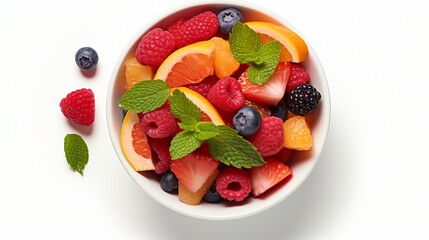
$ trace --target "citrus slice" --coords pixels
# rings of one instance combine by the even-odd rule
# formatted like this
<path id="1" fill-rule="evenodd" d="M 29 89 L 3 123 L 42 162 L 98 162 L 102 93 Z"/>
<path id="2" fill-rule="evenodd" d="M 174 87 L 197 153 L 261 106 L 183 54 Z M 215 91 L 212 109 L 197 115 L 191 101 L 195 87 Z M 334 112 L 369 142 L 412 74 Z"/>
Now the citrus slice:
<path id="1" fill-rule="evenodd" d="M 312 142 L 312 137 L 310 132 L 310 128 L 308 126 L 306 122 L 305 117 L 297 115 L 288 119 L 283 123 L 284 133 L 284 147 L 301 151 L 305 150 L 309 150 L 312 146 L 313 140 Z"/>
<path id="2" fill-rule="evenodd" d="M 212 54 L 215 49 L 215 43 L 211 40 L 207 40 L 188 45 L 177 50 L 168 56 L 160 66 L 155 75 L 154 79 L 166 80 L 170 87 L 176 87 L 188 84 L 198 83 L 208 76 L 213 75 L 214 71 L 213 64 L 213 58 Z"/>
<path id="3" fill-rule="evenodd" d="M 147 137 L 140 123 L 137 113 L 130 111 L 128 111 L 123 121 L 120 133 L 120 143 L 121 149 L 125 158 L 131 166 L 135 171 L 139 171 L 154 170 L 155 168 L 151 158 L 151 152 Z"/>
<path id="4" fill-rule="evenodd" d="M 297 34 L 293 31 L 286 27 L 267 22 L 255 21 L 244 23 L 258 33 L 263 43 L 273 40 L 278 40 L 281 44 L 281 57 L 280 61 L 285 62 L 291 61 L 297 63 L 301 62 L 307 58 L 308 52 L 308 48 L 304 40 Z"/>
<path id="5" fill-rule="evenodd" d="M 142 65 L 137 61 L 135 57 L 128 59 L 125 62 L 125 75 L 126 79 L 125 86 L 125 90 L 128 90 L 137 83 L 143 80 L 148 80 L 153 79 L 153 72 L 151 67 L 149 66 Z"/>
<path id="6" fill-rule="evenodd" d="M 235 73 L 240 66 L 240 64 L 235 58 L 230 49 L 230 46 L 228 41 L 218 37 L 213 37 L 212 39 L 215 43 L 216 46 L 215 51 L 213 54 L 213 61 L 214 69 L 216 77 L 220 79 L 226 77 L 228 77 Z"/>
<path id="7" fill-rule="evenodd" d="M 218 112 L 210 102 L 200 94 L 197 92 L 186 87 L 176 87 L 178 88 L 173 88 L 169 91 L 172 92 L 177 89 L 184 93 L 188 99 L 194 103 L 200 110 L 202 115 L 202 117 L 201 121 L 210 121 L 214 123 L 216 125 L 221 125 L 225 124 Z"/>

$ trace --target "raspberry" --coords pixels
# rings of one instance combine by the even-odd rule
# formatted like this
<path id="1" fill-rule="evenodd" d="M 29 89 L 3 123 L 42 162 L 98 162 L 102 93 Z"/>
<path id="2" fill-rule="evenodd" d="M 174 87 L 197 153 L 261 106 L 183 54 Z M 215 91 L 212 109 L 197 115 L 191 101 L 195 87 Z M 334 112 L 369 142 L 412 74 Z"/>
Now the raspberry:
<path id="1" fill-rule="evenodd" d="M 216 182 L 216 189 L 221 196 L 226 199 L 231 201 L 235 200 L 236 201 L 243 201 L 249 194 L 251 190 L 251 183 L 250 176 L 246 169 L 239 169 L 231 167 L 227 167 L 219 173 Z"/>
<path id="2" fill-rule="evenodd" d="M 135 55 L 138 62 L 143 65 L 147 65 L 155 68 L 159 66 L 165 59 L 168 56 L 174 51 L 175 39 L 173 35 L 169 31 L 164 31 L 160 28 L 155 28 L 143 36 L 140 41 L 137 47 Z"/>
<path id="3" fill-rule="evenodd" d="M 150 139 L 150 143 L 152 150 L 152 160 L 155 166 L 155 172 L 159 174 L 161 174 L 169 170 L 170 170 L 171 157 L 169 149 L 171 140 L 171 138 L 162 138 L 158 139 L 156 138 L 152 138 Z"/>
<path id="4" fill-rule="evenodd" d="M 245 100 L 241 87 L 241 86 L 235 78 L 231 77 L 227 77 L 217 81 L 217 82 L 210 90 L 207 99 L 217 108 L 221 110 L 232 112 L 237 110 L 244 106 Z"/>
<path id="5" fill-rule="evenodd" d="M 162 138 L 166 137 L 171 136 L 178 132 L 178 126 L 174 117 L 171 112 L 170 107 L 167 103 L 161 107 L 150 112 L 144 114 L 140 114 L 141 117 L 140 122 L 145 132 L 149 137 L 156 138 Z"/>
<path id="6" fill-rule="evenodd" d="M 175 34 L 181 31 L 181 27 L 186 21 L 186 19 L 182 17 L 180 18 L 174 23 L 167 28 L 167 31 L 174 35 Z"/>
<path id="7" fill-rule="evenodd" d="M 297 87 L 303 84 L 305 84 L 309 82 L 310 76 L 305 70 L 303 67 L 298 64 L 294 63 L 293 62 L 291 69 L 291 75 L 288 81 L 286 88 L 286 92 L 289 93 Z"/>
<path id="8" fill-rule="evenodd" d="M 91 89 L 87 89 L 83 88 L 83 89 L 76 90 L 70 93 L 64 98 L 60 102 L 60 106 L 61 110 L 65 117 L 79 124 L 87 126 L 91 125 L 94 121 L 95 115 L 95 104 L 94 95 Z"/>
<path id="9" fill-rule="evenodd" d="M 254 145 L 263 157 L 273 155 L 279 152 L 283 148 L 284 142 L 284 136 L 283 123 L 281 119 L 277 117 L 271 117 L 263 117 L 262 120 L 261 125 L 258 131 L 253 135 L 246 140 L 250 141 Z"/>
<path id="10" fill-rule="evenodd" d="M 182 24 L 176 22 L 174 27 L 170 26 L 171 30 L 169 31 L 174 35 L 175 39 L 175 45 L 176 49 L 196 42 L 201 41 L 207 40 L 214 36 L 217 32 L 219 25 L 216 14 L 210 11 L 206 11 L 195 16 L 188 20 Z"/>
<path id="11" fill-rule="evenodd" d="M 187 87 L 197 92 L 206 98 L 207 98 L 208 94 L 210 90 L 215 84 L 218 80 L 216 77 L 212 76 L 208 76 L 202 81 L 198 83 L 189 85 Z"/>

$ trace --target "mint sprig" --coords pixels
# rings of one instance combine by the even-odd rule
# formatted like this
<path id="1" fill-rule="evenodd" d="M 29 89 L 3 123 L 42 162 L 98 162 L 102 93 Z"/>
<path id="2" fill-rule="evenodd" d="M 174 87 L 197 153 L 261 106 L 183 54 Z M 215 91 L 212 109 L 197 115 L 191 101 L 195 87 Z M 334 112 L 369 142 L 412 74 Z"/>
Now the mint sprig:
<path id="1" fill-rule="evenodd" d="M 134 86 L 130 89 L 124 93 L 119 102 L 119 105 L 126 110 L 130 110 L 137 113 L 141 112 L 146 113 L 156 109 L 160 107 L 165 103 L 168 98 L 170 94 L 170 90 L 169 86 L 165 81 L 159 80 L 144 80 L 134 85 Z"/>
<path id="2" fill-rule="evenodd" d="M 231 51 L 238 62 L 242 64 L 252 64 L 248 72 L 249 82 L 260 85 L 266 82 L 273 73 L 280 60 L 280 43 L 277 41 L 272 41 L 263 45 L 259 37 L 257 32 L 256 32 L 246 25 L 240 22 L 236 22 L 230 34 L 230 39 L 229 39 Z"/>
<path id="3" fill-rule="evenodd" d="M 227 165 L 231 165 L 237 168 L 250 168 L 258 166 L 265 164 L 265 162 L 260 154 L 256 149 L 256 147 L 242 137 L 234 130 L 227 126 L 223 125 L 218 126 L 219 131 L 218 135 L 208 140 L 211 155 L 216 159 L 223 163 Z"/>
<path id="4" fill-rule="evenodd" d="M 71 167 L 73 170 L 79 172 L 83 177 L 83 171 L 85 167 L 88 162 L 89 157 L 89 153 L 87 145 L 81 136 L 77 134 L 67 134 L 64 139 L 64 150 L 67 162 Z"/>
<path id="5" fill-rule="evenodd" d="M 170 107 L 174 116 L 181 121 L 178 125 L 183 131 L 176 135 L 171 142 L 169 150 L 170 150 L 171 159 L 175 160 L 183 157 L 191 153 L 200 147 L 203 142 L 207 141 L 209 145 L 211 155 L 219 161 L 227 165 L 231 165 L 238 168 L 249 168 L 261 165 L 265 163 L 261 155 L 256 149 L 256 147 L 239 135 L 236 131 L 225 125 L 216 125 L 211 122 L 200 122 L 201 114 L 198 108 L 193 102 L 188 99 L 184 93 L 177 89 L 172 94 L 170 98 Z M 195 113 L 197 109 L 198 114 Z"/>

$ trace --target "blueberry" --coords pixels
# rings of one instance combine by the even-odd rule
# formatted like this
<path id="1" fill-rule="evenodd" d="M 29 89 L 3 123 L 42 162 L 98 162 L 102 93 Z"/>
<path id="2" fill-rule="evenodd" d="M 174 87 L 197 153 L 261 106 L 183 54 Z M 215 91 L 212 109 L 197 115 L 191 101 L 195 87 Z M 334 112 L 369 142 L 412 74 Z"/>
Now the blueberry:
<path id="1" fill-rule="evenodd" d="M 261 124 L 261 116 L 259 112 L 254 108 L 249 106 L 244 106 L 236 112 L 237 113 L 233 116 L 233 120 L 232 120 L 234 127 L 238 132 L 241 136 L 245 137 L 250 136 L 256 133 L 258 130 Z"/>
<path id="2" fill-rule="evenodd" d="M 219 202 L 222 198 L 216 189 L 216 188 L 214 183 L 206 193 L 204 196 L 204 199 L 206 202 L 213 203 Z"/>
<path id="3" fill-rule="evenodd" d="M 97 66 L 98 62 L 98 55 L 96 51 L 92 48 L 90 47 L 83 47 L 78 50 L 75 55 L 75 61 L 78 67 L 83 71 L 90 71 L 94 69 Z"/>
<path id="4" fill-rule="evenodd" d="M 243 22 L 243 17 L 241 13 L 241 12 L 234 8 L 228 8 L 223 10 L 217 15 L 219 24 L 219 30 L 222 34 L 226 35 L 230 33 L 233 27 L 236 22 Z"/>
<path id="5" fill-rule="evenodd" d="M 170 193 L 177 189 L 178 185 L 178 180 L 174 173 L 170 170 L 166 172 L 161 176 L 160 183 L 161 188 L 166 192 Z"/>
<path id="6" fill-rule="evenodd" d="M 288 111 L 286 104 L 284 101 L 280 101 L 277 106 L 271 107 L 270 106 L 271 115 L 279 118 L 283 120 L 283 122 L 285 121 L 287 117 Z"/>

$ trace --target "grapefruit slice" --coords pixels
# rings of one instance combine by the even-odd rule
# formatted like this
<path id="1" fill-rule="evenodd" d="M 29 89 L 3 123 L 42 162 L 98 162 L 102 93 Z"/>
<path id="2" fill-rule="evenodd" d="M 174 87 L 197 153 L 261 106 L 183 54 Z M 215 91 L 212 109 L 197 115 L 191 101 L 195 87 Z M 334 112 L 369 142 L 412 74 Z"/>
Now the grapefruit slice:
<path id="1" fill-rule="evenodd" d="M 120 143 L 121 149 L 125 158 L 133 169 L 136 171 L 141 171 L 154 170 L 155 168 L 151 158 L 151 150 L 149 145 L 148 140 L 144 131 L 140 124 L 140 121 L 136 112 L 128 111 L 123 121 L 120 133 Z"/>
<path id="2" fill-rule="evenodd" d="M 176 87 L 200 82 L 201 81 L 208 76 L 212 76 L 214 72 L 213 61 L 213 57 L 212 55 L 216 46 L 214 40 L 207 40 L 188 45 L 177 50 L 168 56 L 160 66 L 155 74 L 154 79 L 158 79 L 166 81 L 170 87 Z"/>
<path id="3" fill-rule="evenodd" d="M 291 61 L 297 63 L 301 62 L 307 58 L 308 54 L 308 47 L 303 39 L 297 34 L 293 31 L 286 27 L 267 22 L 257 21 L 250 22 L 246 22 L 245 24 L 258 33 L 261 40 L 264 43 L 274 40 L 280 41 L 281 47 L 280 62 L 289 62 Z"/>
<path id="4" fill-rule="evenodd" d="M 223 119 L 213 105 L 205 98 L 202 95 L 197 92 L 186 87 L 179 87 L 175 88 L 171 88 L 170 91 L 171 93 L 175 90 L 177 89 L 184 93 L 188 99 L 194 103 L 200 110 L 202 115 L 202 117 L 201 121 L 210 121 L 214 123 L 216 125 L 223 125 L 224 123 Z"/>

